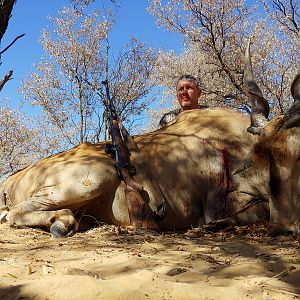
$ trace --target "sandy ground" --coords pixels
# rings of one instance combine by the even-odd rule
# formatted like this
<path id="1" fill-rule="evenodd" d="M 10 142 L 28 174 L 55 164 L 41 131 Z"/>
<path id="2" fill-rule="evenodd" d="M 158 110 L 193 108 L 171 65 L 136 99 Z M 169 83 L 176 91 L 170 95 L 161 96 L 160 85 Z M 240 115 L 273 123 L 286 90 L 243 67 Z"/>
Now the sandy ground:
<path id="1" fill-rule="evenodd" d="M 0 228 L 0 300 L 23 299 L 87 299 L 166 299 L 265 299 L 300 299 L 300 237 L 290 236 L 270 237 L 263 226 L 236 228 L 232 230 L 215 233 L 197 229 L 191 230 L 185 233 L 167 233 L 161 234 L 149 232 L 134 233 L 129 229 L 105 225 L 62 239 L 52 239 L 49 234 L 39 229 L 15 229 L 1 223 Z"/>

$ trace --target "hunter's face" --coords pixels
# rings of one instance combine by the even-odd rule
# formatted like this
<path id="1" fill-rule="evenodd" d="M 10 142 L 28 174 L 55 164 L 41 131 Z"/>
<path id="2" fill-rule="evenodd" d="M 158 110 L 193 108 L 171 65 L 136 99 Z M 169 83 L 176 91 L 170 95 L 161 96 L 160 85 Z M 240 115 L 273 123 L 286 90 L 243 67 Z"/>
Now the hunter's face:
<path id="1" fill-rule="evenodd" d="M 177 94 L 177 98 L 181 107 L 183 111 L 186 110 L 197 109 L 198 107 L 198 99 L 201 93 L 201 92 L 196 83 L 192 80 L 182 80 L 178 82 L 176 89 Z"/>

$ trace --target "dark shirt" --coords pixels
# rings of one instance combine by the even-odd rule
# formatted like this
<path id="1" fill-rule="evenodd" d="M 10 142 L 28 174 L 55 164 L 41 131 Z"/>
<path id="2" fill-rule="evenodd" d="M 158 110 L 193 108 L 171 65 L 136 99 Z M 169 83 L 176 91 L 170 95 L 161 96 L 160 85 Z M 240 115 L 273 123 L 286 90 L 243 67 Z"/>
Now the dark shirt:
<path id="1" fill-rule="evenodd" d="M 164 114 L 162 118 L 160 119 L 159 124 L 159 128 L 166 126 L 169 122 L 173 121 L 180 113 L 181 112 L 182 112 L 181 108 L 177 108 L 177 109 L 170 111 Z M 205 109 L 209 107 L 206 105 L 200 105 L 199 104 L 198 109 Z"/>

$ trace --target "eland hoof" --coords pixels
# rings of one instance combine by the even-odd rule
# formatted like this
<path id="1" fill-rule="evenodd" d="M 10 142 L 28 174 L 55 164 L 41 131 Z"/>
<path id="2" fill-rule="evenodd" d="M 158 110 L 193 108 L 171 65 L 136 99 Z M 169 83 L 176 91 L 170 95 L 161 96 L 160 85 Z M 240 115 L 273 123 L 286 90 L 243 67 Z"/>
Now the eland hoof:
<path id="1" fill-rule="evenodd" d="M 51 225 L 50 230 L 50 232 L 53 238 L 59 238 L 72 236 L 76 232 L 78 227 L 77 223 L 78 222 L 67 225 L 62 222 L 63 221 L 57 220 Z"/>

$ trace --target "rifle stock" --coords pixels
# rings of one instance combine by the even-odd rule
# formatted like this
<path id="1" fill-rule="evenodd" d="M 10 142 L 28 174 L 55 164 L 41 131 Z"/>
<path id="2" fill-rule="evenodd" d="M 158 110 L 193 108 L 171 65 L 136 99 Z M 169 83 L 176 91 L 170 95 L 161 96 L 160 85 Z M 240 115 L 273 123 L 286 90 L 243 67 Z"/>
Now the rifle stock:
<path id="1" fill-rule="evenodd" d="M 126 183 L 125 195 L 128 208 L 130 220 L 132 224 L 133 228 L 149 229 L 159 231 L 159 227 L 155 221 L 153 217 L 153 213 L 148 204 L 144 200 L 139 190 L 142 187 L 136 183 L 131 176 L 128 169 L 122 169 L 121 171 L 125 185 Z"/>
<path id="2" fill-rule="evenodd" d="M 108 153 L 112 153 L 116 162 L 115 165 L 119 178 L 123 180 L 126 184 L 125 195 L 131 223 L 134 229 L 138 229 L 139 228 L 144 229 L 159 230 L 159 227 L 154 219 L 154 214 L 149 205 L 144 200 L 142 196 L 143 186 L 134 181 L 133 177 L 135 170 L 130 161 L 130 153 L 122 137 L 119 126 L 119 119 L 112 105 L 109 93 L 108 83 L 106 79 L 103 83 L 106 87 L 107 98 L 108 102 L 108 110 L 110 122 L 110 132 L 112 140 L 112 145 L 107 146 Z"/>

